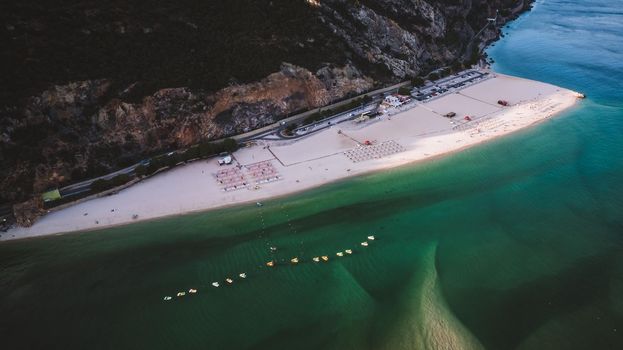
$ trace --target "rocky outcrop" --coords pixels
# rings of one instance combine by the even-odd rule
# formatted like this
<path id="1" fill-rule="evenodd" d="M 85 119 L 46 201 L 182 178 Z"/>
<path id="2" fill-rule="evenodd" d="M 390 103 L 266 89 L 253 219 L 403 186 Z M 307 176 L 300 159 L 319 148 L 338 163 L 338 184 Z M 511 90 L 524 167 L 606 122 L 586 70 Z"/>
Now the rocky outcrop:
<path id="1" fill-rule="evenodd" d="M 40 198 L 35 197 L 23 202 L 15 204 L 13 208 L 14 212 L 14 215 L 17 220 L 17 224 L 24 227 L 28 227 L 32 225 L 37 219 L 39 217 L 44 214 L 45 211 L 42 208 L 42 203 Z"/>
<path id="2" fill-rule="evenodd" d="M 105 173 L 130 164 L 149 155 L 262 127 L 295 112 L 316 107 L 387 84 L 404 80 L 443 66 L 472 60 L 474 48 L 499 35 L 496 27 L 488 27 L 478 39 L 473 36 L 499 8 L 513 17 L 522 0 L 232 0 L 225 2 L 185 0 L 168 4 L 155 0 L 147 0 L 136 6 L 123 1 L 108 3 L 77 0 L 54 6 L 32 0 L 0 5 L 0 38 L 5 42 L 0 70 L 1 83 L 8 88 L 0 92 L 0 204 L 27 200 L 34 193 Z"/>
<path id="3" fill-rule="evenodd" d="M 189 146 L 201 141 L 226 137 L 274 123 L 285 115 L 298 111 L 319 107 L 346 96 L 357 95 L 373 88 L 374 81 L 349 64 L 343 67 L 325 66 L 315 74 L 303 68 L 285 62 L 280 70 L 257 82 L 229 86 L 214 93 L 208 93 L 187 88 L 170 88 L 162 89 L 138 102 L 127 102 L 119 97 L 100 103 L 112 83 L 107 80 L 91 80 L 55 86 L 30 99 L 22 111 L 23 118 L 7 118 L 4 147 L 8 148 L 7 156 L 16 150 L 13 171 L 2 178 L 3 195 L 10 199 L 19 198 L 21 191 L 41 192 L 51 186 L 56 186 L 97 174 L 89 169 L 105 172 L 136 161 L 146 154 Z M 31 168 L 33 157 L 19 157 L 20 152 L 28 148 L 41 152 L 34 169 L 31 189 L 11 186 L 20 182 L 19 176 Z M 33 135 L 27 135 L 34 126 L 38 131 Z"/>

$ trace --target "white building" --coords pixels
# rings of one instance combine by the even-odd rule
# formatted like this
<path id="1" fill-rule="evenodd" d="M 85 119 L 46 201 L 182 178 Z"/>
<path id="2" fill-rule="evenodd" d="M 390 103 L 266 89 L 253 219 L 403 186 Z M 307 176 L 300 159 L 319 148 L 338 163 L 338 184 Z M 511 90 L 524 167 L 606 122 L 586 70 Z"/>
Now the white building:
<path id="1" fill-rule="evenodd" d="M 384 100 L 385 103 L 393 107 L 398 107 L 402 105 L 402 103 L 398 97 L 391 95 L 390 96 L 386 96 Z"/>

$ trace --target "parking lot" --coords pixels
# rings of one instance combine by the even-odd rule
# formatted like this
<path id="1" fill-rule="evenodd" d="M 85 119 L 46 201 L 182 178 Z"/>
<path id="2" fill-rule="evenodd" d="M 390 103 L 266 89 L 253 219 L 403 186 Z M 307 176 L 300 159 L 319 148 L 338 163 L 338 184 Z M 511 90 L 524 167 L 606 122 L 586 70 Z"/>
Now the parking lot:
<path id="1" fill-rule="evenodd" d="M 419 88 L 412 89 L 412 95 L 417 101 L 426 102 L 435 99 L 448 93 L 457 91 L 475 83 L 489 78 L 490 74 L 486 72 L 470 69 L 438 80 Z"/>

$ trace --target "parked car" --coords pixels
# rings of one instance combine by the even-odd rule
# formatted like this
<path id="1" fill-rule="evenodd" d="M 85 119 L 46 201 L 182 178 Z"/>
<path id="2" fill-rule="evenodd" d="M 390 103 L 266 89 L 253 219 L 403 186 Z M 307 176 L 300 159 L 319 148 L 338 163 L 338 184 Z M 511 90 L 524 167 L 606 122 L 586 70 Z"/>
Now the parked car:
<path id="1" fill-rule="evenodd" d="M 218 158 L 218 162 L 219 166 L 232 164 L 232 156 L 226 153 L 225 154 L 221 154 L 219 160 Z"/>

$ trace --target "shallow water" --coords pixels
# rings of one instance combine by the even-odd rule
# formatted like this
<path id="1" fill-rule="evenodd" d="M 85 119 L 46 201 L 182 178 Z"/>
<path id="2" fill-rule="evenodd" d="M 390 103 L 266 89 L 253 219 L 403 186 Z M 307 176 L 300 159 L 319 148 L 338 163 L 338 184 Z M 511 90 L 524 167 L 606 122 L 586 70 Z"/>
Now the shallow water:
<path id="1" fill-rule="evenodd" d="M 507 36 L 488 51 L 500 72 L 545 81 L 586 93 L 590 97 L 572 111 L 536 127 L 442 159 L 336 183 L 294 197 L 266 202 L 263 207 L 245 206 L 99 231 L 0 244 L 0 341 L 6 349 L 58 348 L 69 349 L 179 349 L 437 349 L 441 343 L 451 348 L 524 349 L 615 349 L 623 347 L 623 84 L 623 3 L 619 1 L 539 1 L 535 9 L 506 28 Z M 249 277 L 226 287 L 223 280 L 244 271 Z M 176 299 L 175 292 L 198 287 L 198 294 Z M 330 254 L 330 262 L 314 264 L 311 257 Z M 355 254 L 340 259 L 334 253 L 351 247 Z M 372 232 L 378 238 L 366 248 L 359 245 Z M 274 269 L 263 266 L 270 258 L 282 263 Z M 303 262 L 293 267 L 286 262 L 295 255 Z M 167 294 L 175 297 L 168 303 L 161 299 Z M 209 284 L 218 280 L 223 285 L 217 289 Z M 273 255 L 267 247 L 279 247 Z"/>

